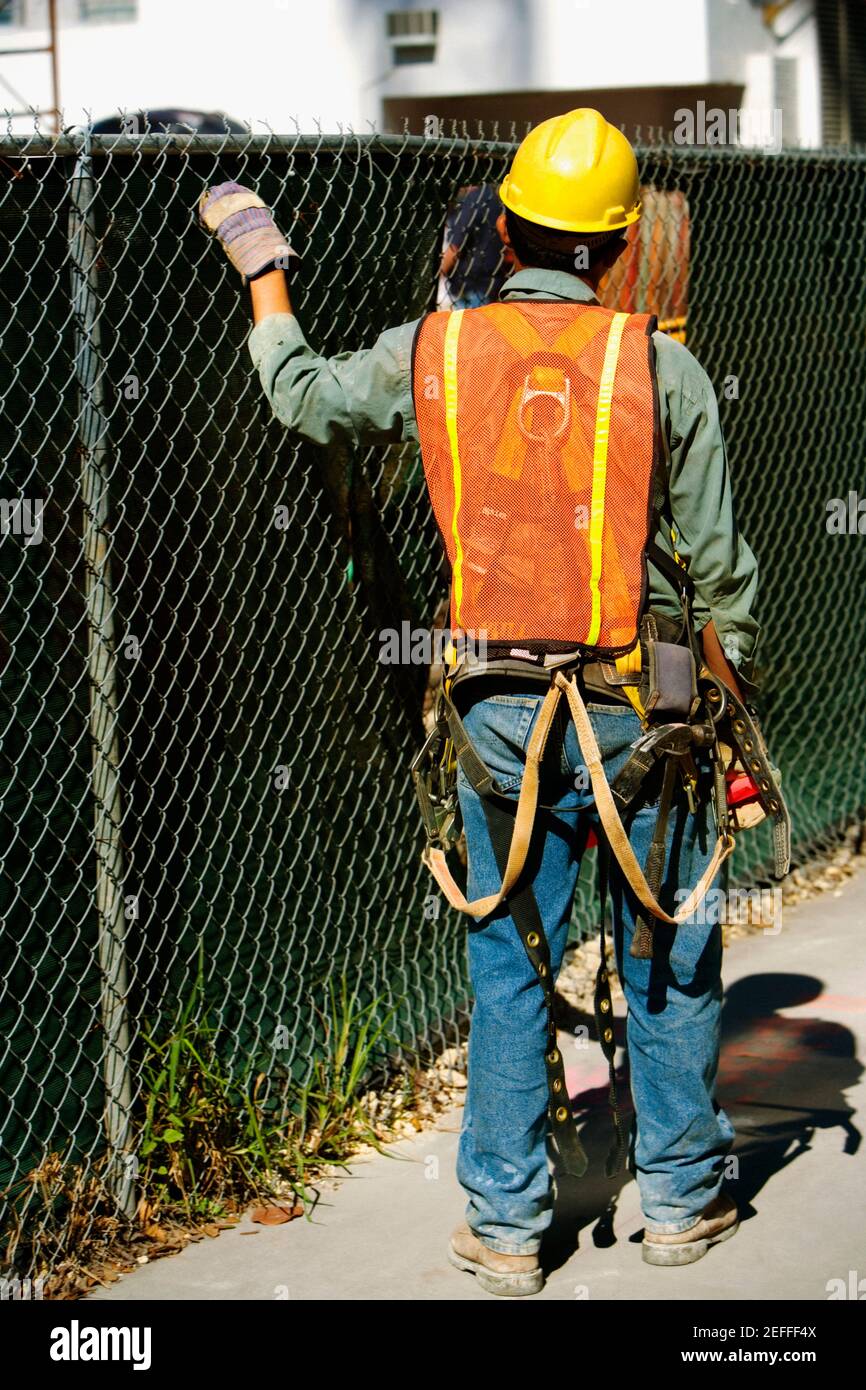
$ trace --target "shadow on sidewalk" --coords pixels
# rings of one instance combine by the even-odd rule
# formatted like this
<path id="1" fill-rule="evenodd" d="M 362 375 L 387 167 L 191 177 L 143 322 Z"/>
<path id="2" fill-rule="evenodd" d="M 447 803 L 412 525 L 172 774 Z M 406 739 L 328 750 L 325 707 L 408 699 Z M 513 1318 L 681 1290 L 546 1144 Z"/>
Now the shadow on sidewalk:
<path id="1" fill-rule="evenodd" d="M 844 1092 L 859 1080 L 863 1068 L 856 1056 L 854 1035 L 844 1024 L 818 1017 L 784 1017 L 777 1011 L 799 1009 L 821 996 L 823 983 L 811 975 L 764 973 L 733 982 L 726 992 L 722 1018 L 722 1048 L 717 1089 L 718 1099 L 738 1131 L 734 1151 L 735 1167 L 726 1184 L 737 1199 L 744 1219 L 754 1215 L 753 1200 L 772 1176 L 807 1152 L 817 1129 L 840 1129 L 843 1152 L 854 1155 L 862 1141 Z M 632 1176 L 625 1170 L 612 1179 L 605 1178 L 605 1159 L 614 1136 L 605 1087 L 576 1095 L 573 1108 L 587 1111 L 579 1131 L 591 1165 L 587 1174 L 579 1181 L 558 1174 L 553 1222 L 543 1245 L 542 1261 L 548 1273 L 564 1264 L 587 1237 L 599 1248 L 616 1245 L 615 1216 L 619 1193 Z M 617 1073 L 619 1099 L 627 1127 L 632 1119 L 626 1063 Z M 618 1040 L 624 1043 L 624 1021 L 620 1021 Z"/>
<path id="2" fill-rule="evenodd" d="M 823 983 L 811 975 L 765 973 L 734 982 L 727 991 L 723 1015 L 723 1037 L 717 1096 L 737 1129 L 735 1153 L 740 1169 L 730 1190 L 738 1197 L 743 1217 L 753 1215 L 752 1200 L 772 1176 L 808 1150 L 816 1130 L 839 1128 L 843 1153 L 854 1155 L 862 1140 L 844 1093 L 861 1078 L 862 1066 L 856 1056 L 855 1037 L 844 1024 L 816 1016 L 782 1017 L 777 1011 L 801 1009 L 820 997 Z"/>

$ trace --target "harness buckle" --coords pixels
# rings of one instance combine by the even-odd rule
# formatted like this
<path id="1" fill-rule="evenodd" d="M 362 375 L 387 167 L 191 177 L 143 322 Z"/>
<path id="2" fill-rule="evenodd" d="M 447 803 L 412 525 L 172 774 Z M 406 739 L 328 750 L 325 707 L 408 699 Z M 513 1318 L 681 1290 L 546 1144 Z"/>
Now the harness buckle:
<path id="1" fill-rule="evenodd" d="M 409 767 L 429 846 L 442 849 L 446 853 L 459 838 L 462 826 L 456 779 L 456 760 L 452 741 L 440 722 L 440 716 L 444 717 L 443 706 L 437 702 L 437 722 Z"/>

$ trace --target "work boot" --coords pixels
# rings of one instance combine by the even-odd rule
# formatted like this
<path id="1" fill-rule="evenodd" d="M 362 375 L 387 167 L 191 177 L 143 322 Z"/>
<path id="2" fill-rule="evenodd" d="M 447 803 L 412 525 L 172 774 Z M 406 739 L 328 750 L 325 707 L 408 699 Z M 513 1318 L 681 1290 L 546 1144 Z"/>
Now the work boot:
<path id="1" fill-rule="evenodd" d="M 641 1256 L 645 1262 L 656 1265 L 685 1265 L 696 1261 L 703 1257 L 711 1246 L 728 1239 L 736 1233 L 739 1222 L 737 1205 L 727 1193 L 721 1193 L 706 1206 L 694 1225 L 678 1233 L 656 1233 L 645 1230 Z"/>
<path id="2" fill-rule="evenodd" d="M 516 1297 L 534 1294 L 541 1290 L 544 1280 L 537 1255 L 516 1255 L 500 1253 L 485 1246 L 464 1222 L 452 1233 L 448 1255 L 450 1261 L 456 1268 L 475 1274 L 480 1285 L 486 1290 L 496 1295 Z"/>

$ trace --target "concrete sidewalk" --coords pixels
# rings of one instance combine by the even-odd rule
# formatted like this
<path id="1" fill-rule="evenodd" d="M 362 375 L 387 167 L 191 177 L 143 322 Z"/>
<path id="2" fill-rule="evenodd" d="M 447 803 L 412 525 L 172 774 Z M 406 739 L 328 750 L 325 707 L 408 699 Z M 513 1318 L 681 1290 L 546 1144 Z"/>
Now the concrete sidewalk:
<path id="1" fill-rule="evenodd" d="M 581 1051 L 563 1034 L 571 1092 L 584 1112 L 581 1133 L 591 1159 L 591 1176 L 564 1183 L 544 1259 L 549 1279 L 539 1299 L 828 1299 L 828 1280 L 866 1277 L 866 1151 L 856 1127 L 865 1102 L 859 1050 L 866 1039 L 866 875 L 861 874 L 838 889 L 787 911 L 778 936 L 759 934 L 734 942 L 726 956 L 725 1036 L 719 1095 L 737 1130 L 738 1177 L 730 1186 L 745 1216 L 739 1234 L 692 1267 L 661 1269 L 642 1264 L 639 1243 L 642 1224 L 636 1184 L 629 1178 L 607 1182 L 602 1176 L 610 1129 L 605 1103 L 606 1070 L 596 1043 Z M 463 1198 L 453 1174 L 460 1117 L 457 1110 L 439 1128 L 393 1148 L 394 1158 L 374 1156 L 324 1194 L 311 1219 L 267 1229 L 248 1223 L 143 1267 L 90 1297 L 99 1300 L 489 1300 L 472 1276 L 455 1271 L 444 1258 L 448 1232 L 462 1216 Z"/>

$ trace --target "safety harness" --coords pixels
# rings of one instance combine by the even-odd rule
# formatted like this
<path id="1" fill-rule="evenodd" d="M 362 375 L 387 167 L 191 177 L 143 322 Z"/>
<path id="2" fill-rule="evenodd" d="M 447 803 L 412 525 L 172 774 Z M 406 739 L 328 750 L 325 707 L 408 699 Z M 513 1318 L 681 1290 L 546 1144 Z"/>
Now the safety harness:
<path id="1" fill-rule="evenodd" d="M 604 944 L 608 860 L 612 854 L 640 906 L 630 950 L 633 957 L 652 958 L 655 923 L 677 926 L 695 913 L 742 830 L 767 816 L 773 821 L 776 876 L 789 870 L 790 821 L 756 716 L 704 663 L 692 620 L 693 586 L 684 566 L 649 539 L 649 503 L 659 435 L 650 316 L 615 315 L 592 305 L 497 305 L 423 320 L 413 355 L 413 386 L 427 482 L 452 570 L 452 634 L 468 626 L 494 630 L 493 648 L 477 656 L 470 641 L 454 654 L 437 696 L 433 728 L 411 769 L 428 840 L 422 857 L 452 907 L 481 920 L 506 903 L 544 996 L 547 1013 L 546 1059 L 551 1130 L 565 1171 L 580 1177 L 588 1165 L 573 1119 L 556 1031 L 550 951 L 529 873 L 539 815 L 541 771 L 548 740 L 563 698 L 575 729 L 600 825 L 598 836 L 602 947 L 595 994 L 595 1020 L 609 1072 L 616 1141 L 606 1163 L 609 1174 L 620 1167 L 626 1146 L 615 1086 L 613 1011 Z M 458 707 L 469 685 L 494 676 L 536 684 L 544 696 L 530 737 L 517 804 L 482 760 L 466 730 Z M 668 822 L 679 784 L 693 813 L 699 797 L 698 750 L 709 759 L 716 844 L 700 880 L 674 914 L 661 906 Z M 461 834 L 457 766 L 481 800 L 501 880 L 497 891 L 469 902 L 453 876 L 446 858 Z M 633 706 L 643 731 L 614 779 L 608 782 L 585 700 L 592 693 Z M 652 774 L 662 782 L 647 864 L 638 863 L 623 822 Z M 680 625 L 645 608 L 648 559 L 672 581 L 683 611 Z M 559 521 L 584 491 L 590 502 L 586 538 Z M 438 382 L 434 369 L 444 359 L 444 392 L 422 403 L 421 382 Z M 459 350 L 472 385 L 463 414 L 457 396 Z M 634 527 L 634 489 L 647 524 Z"/>
<path id="2" fill-rule="evenodd" d="M 587 681 L 605 680 L 593 662 L 562 660 L 546 673 L 546 691 L 530 737 L 518 801 L 502 791 L 469 737 L 454 698 L 470 675 L 445 680 L 438 694 L 434 726 L 411 769 L 428 841 L 421 856 L 452 907 L 476 918 L 488 917 L 506 902 L 544 996 L 547 1013 L 548 1108 L 553 1136 L 565 1171 L 580 1177 L 588 1164 L 573 1122 L 553 1012 L 554 990 L 549 946 L 526 869 L 538 821 L 541 767 L 554 718 L 564 695 L 583 755 L 601 828 L 598 834 L 601 948 L 594 1003 L 598 1035 L 609 1069 L 609 1096 L 617 1139 L 606 1163 L 609 1175 L 621 1167 L 625 1143 L 615 1084 L 613 1014 L 604 942 L 608 858 L 612 854 L 640 905 L 629 953 L 636 958 L 652 958 L 655 922 L 677 926 L 694 914 L 733 848 L 736 834 L 767 816 L 772 819 L 776 878 L 783 878 L 789 867 L 791 822 L 755 714 L 703 665 L 698 671 L 696 700 L 689 718 L 655 720 L 645 715 L 642 732 L 614 780 L 608 781 L 585 702 Z M 695 810 L 697 779 L 693 754 L 696 749 L 707 750 L 712 771 L 711 800 L 718 837 L 710 861 L 685 902 L 672 915 L 657 900 L 664 875 L 667 826 L 678 782 Z M 481 801 L 502 882 L 495 892 L 469 902 L 446 862 L 462 831 L 456 775 L 458 765 Z M 623 821 L 652 771 L 661 762 L 661 789 L 651 845 L 644 867 L 636 860 Z M 738 767 L 750 774 L 748 814 L 728 796 Z M 516 676 L 513 662 L 489 663 L 486 676 Z M 652 641 L 652 620 L 643 628 L 641 645 L 669 645 Z M 543 674 L 532 667 L 521 673 L 529 683 Z M 611 698 L 624 686 L 609 685 L 606 691 Z"/>

